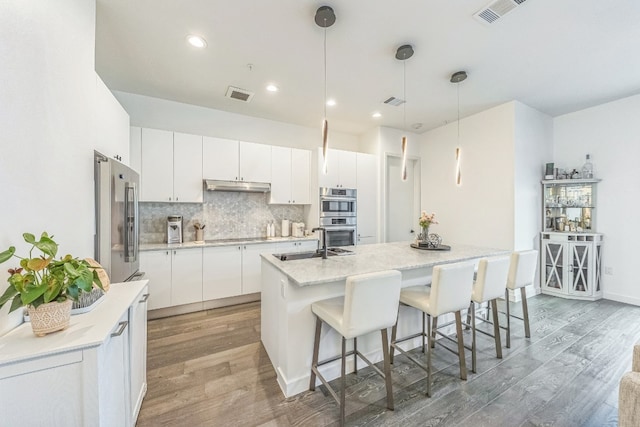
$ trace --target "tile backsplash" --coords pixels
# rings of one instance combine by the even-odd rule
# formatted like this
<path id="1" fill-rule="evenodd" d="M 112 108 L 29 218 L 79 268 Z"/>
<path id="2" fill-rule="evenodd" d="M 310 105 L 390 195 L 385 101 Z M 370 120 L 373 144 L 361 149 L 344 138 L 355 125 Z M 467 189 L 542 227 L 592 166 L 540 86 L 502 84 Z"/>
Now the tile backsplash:
<path id="1" fill-rule="evenodd" d="M 294 222 L 304 222 L 304 206 L 298 205 L 268 205 L 269 193 L 217 192 L 205 191 L 203 204 L 189 203 L 143 202 L 139 203 L 140 223 L 140 243 L 161 243 L 167 241 L 167 216 L 172 215 L 183 215 L 183 240 L 186 242 L 195 240 L 195 230 L 193 226 L 196 221 L 205 225 L 204 232 L 204 239 L 208 240 L 232 238 L 248 238 L 266 236 L 266 229 L 267 223 L 273 220 L 276 228 L 276 237 L 281 235 L 281 219 L 288 219 Z"/>

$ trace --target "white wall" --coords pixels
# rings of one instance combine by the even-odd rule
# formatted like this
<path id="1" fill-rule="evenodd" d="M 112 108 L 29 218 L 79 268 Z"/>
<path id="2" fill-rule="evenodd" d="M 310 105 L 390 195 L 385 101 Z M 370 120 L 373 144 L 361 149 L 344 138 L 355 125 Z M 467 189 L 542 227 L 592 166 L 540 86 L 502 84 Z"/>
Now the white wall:
<path id="1" fill-rule="evenodd" d="M 118 102 L 99 76 L 95 74 L 96 93 L 95 106 L 93 110 L 94 122 L 93 129 L 95 137 L 93 142 L 96 150 L 109 157 L 119 156 L 121 162 L 130 166 L 129 133 L 129 116 L 125 110 Z"/>
<path id="2" fill-rule="evenodd" d="M 638 165 L 640 153 L 640 94 L 627 98 L 554 118 L 554 160 L 557 166 L 564 168 L 581 168 L 587 153 L 591 154 L 597 178 L 603 179 L 597 189 L 597 231 L 605 234 L 603 253 L 603 270 L 610 268 L 613 274 L 603 276 L 603 292 L 605 298 L 640 305 L 640 285 L 635 264 L 637 260 L 637 251 L 635 246 L 640 239 L 640 231 L 635 214 L 640 208 L 640 169 Z"/>
<path id="3" fill-rule="evenodd" d="M 93 256 L 94 214 L 93 181 L 93 152 L 96 132 L 93 128 L 96 115 L 96 76 L 94 70 L 95 21 L 95 0 L 60 0 L 53 2 L 45 0 L 6 0 L 2 2 L 0 17 L 0 100 L 0 198 L 3 202 L 0 218 L 0 252 L 12 245 L 17 246 L 18 252 L 23 255 L 28 247 L 23 242 L 22 233 L 30 232 L 39 236 L 43 230 L 53 234 L 60 245 L 59 255 L 71 254 L 80 257 Z M 20 318 L 8 318 L 4 313 L 0 313 L 0 335 Z M 6 269 L 15 266 L 11 261 L 0 266 L 0 291 L 4 291 Z M 104 148 L 118 150 L 115 144 Z"/>
<path id="4" fill-rule="evenodd" d="M 514 158 L 514 128 L 515 104 L 510 102 L 460 120 L 460 141 L 457 136 L 457 121 L 423 134 L 420 149 L 422 169 L 422 209 L 436 214 L 439 224 L 433 227 L 431 232 L 440 234 L 446 244 L 467 244 L 512 249 L 514 244 L 514 198 L 513 194 Z M 455 147 L 461 147 L 461 186 L 457 186 L 455 180 Z"/>
<path id="5" fill-rule="evenodd" d="M 553 159 L 553 122 L 552 118 L 520 102 L 515 102 L 515 131 L 514 176 L 514 240 L 513 245 L 515 250 L 523 250 L 540 247 L 540 232 L 542 225 L 542 204 L 541 185 L 540 181 L 544 175 L 544 165 Z"/>
<path id="6" fill-rule="evenodd" d="M 321 146 L 321 128 L 319 124 L 317 129 L 232 113 L 224 111 L 134 94 L 124 92 L 114 91 L 114 95 L 123 106 L 130 116 L 131 125 L 179 132 L 275 145 L 310 149 L 315 152 L 317 147 Z M 358 151 L 358 136 L 337 132 L 330 130 L 330 148 Z"/>

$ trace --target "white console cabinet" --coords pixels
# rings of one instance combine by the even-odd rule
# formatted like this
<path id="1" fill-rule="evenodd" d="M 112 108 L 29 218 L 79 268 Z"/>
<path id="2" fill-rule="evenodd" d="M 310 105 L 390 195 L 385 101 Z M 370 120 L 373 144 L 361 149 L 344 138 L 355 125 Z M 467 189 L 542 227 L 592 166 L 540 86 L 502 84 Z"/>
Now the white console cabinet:
<path id="1" fill-rule="evenodd" d="M 594 300 L 602 297 L 601 265 L 602 255 L 602 244 L 603 238 L 602 234 L 542 233 L 541 246 L 541 289 L 542 293 L 570 298 Z"/>
<path id="2" fill-rule="evenodd" d="M 73 316 L 67 329 L 42 337 L 33 336 L 30 324 L 25 323 L 0 338 L 0 408 L 3 426 L 60 426 L 134 427 L 146 389 L 146 316 L 147 280 L 112 285 L 103 302 L 87 313 Z"/>

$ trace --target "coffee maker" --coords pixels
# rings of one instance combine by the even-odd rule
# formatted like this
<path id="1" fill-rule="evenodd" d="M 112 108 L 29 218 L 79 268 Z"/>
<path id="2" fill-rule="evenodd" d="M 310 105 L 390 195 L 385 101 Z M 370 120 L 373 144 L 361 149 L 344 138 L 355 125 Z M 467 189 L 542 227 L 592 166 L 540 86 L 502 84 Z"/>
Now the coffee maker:
<path id="1" fill-rule="evenodd" d="M 182 232 L 183 220 L 182 216 L 174 215 L 167 217 L 167 244 L 181 244 L 183 240 L 182 236 Z"/>

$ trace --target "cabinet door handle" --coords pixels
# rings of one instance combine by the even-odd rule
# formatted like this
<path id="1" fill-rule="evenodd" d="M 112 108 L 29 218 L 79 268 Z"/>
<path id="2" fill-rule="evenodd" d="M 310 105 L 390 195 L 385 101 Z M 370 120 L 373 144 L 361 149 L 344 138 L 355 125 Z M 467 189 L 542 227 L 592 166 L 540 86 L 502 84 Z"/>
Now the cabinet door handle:
<path id="1" fill-rule="evenodd" d="M 148 294 L 144 294 L 141 300 L 139 300 L 139 303 L 143 303 L 147 302 L 148 299 L 150 294 L 146 293 Z"/>
<path id="2" fill-rule="evenodd" d="M 170 197 L 168 199 L 170 202 L 172 198 Z"/>
<path id="3" fill-rule="evenodd" d="M 120 326 L 117 331 L 111 334 L 111 337 L 116 337 L 122 335 L 122 334 L 128 325 L 129 322 L 128 321 L 124 321 L 119 323 Z"/>
<path id="4" fill-rule="evenodd" d="M 176 196 L 175 201 L 178 201 L 180 199 L 177 197 Z"/>
<path id="5" fill-rule="evenodd" d="M 295 200 L 293 200 L 292 203 L 295 203 Z"/>

